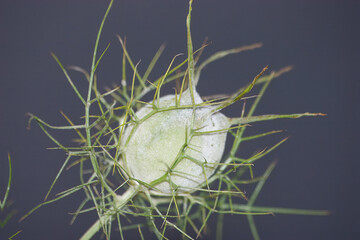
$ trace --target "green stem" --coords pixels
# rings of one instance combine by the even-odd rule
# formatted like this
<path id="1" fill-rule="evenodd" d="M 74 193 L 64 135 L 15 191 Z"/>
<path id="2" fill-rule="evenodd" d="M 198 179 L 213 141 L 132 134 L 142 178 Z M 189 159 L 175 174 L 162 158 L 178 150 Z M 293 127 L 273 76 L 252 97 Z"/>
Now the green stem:
<path id="1" fill-rule="evenodd" d="M 8 153 L 9 170 L 9 174 L 8 183 L 5 194 L 3 201 L 0 200 L 0 211 L 3 211 L 6 205 L 7 200 L 10 189 L 12 178 L 12 167 L 10 154 Z"/>
<path id="2" fill-rule="evenodd" d="M 81 240 L 89 240 L 102 228 L 105 223 L 113 221 L 116 218 L 113 218 L 114 214 L 114 210 L 117 211 L 126 205 L 139 191 L 140 187 L 138 186 L 131 186 L 126 192 L 121 195 L 117 195 L 116 199 L 114 201 L 114 207 L 110 209 L 105 213 L 84 233 L 80 239 Z"/>
<path id="3" fill-rule="evenodd" d="M 191 95 L 193 105 L 195 105 L 194 94 L 196 86 L 193 84 L 194 78 L 194 70 L 193 51 L 193 46 L 192 42 L 190 26 L 191 24 L 191 18 L 192 4 L 193 0 L 190 0 L 189 3 L 189 9 L 186 22 L 187 30 L 187 40 L 188 60 L 188 74 L 189 78 L 188 85 L 189 83 L 189 88 Z"/>
<path id="4" fill-rule="evenodd" d="M 98 32 L 96 41 L 94 49 L 90 76 L 89 81 L 89 85 L 86 103 L 85 106 L 85 123 L 87 146 L 89 147 L 91 164 L 98 178 L 101 182 L 102 186 L 107 190 L 114 196 L 115 196 L 115 194 L 105 181 L 102 175 L 97 162 L 94 149 L 93 149 L 91 141 L 91 137 L 90 116 L 91 96 L 94 80 L 96 57 L 98 47 L 101 34 L 104 24 L 104 23 L 111 8 L 113 3 L 113 0 L 111 0 L 102 21 Z"/>
<path id="5" fill-rule="evenodd" d="M 306 116 L 323 116 L 326 114 L 318 113 L 311 113 L 307 112 L 305 113 L 293 114 L 275 115 L 277 114 L 272 115 L 268 115 L 254 116 L 247 117 L 233 118 L 229 119 L 230 124 L 232 125 L 236 125 L 247 124 L 255 122 L 271 120 L 285 118 L 298 118 Z"/>
<path id="6" fill-rule="evenodd" d="M 331 212 L 327 210 L 317 210 L 303 209 L 283 208 L 274 207 L 254 206 L 250 206 L 243 204 L 234 205 L 236 204 L 232 205 L 232 210 L 236 210 L 241 211 L 255 213 L 261 213 L 270 212 L 274 214 L 286 214 L 299 215 L 326 216 L 330 214 Z M 224 204 L 220 206 L 220 209 L 225 210 L 229 210 L 231 209 L 229 204 Z"/>

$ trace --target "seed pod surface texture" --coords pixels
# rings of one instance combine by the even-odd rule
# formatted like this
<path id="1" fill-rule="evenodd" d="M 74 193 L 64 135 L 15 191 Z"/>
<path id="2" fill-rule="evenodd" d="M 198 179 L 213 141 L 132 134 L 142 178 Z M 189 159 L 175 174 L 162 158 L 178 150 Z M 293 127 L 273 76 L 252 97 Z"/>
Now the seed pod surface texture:
<path id="1" fill-rule="evenodd" d="M 138 119 L 147 118 L 139 124 L 132 124 L 128 125 L 122 138 L 122 146 L 124 150 L 122 163 L 134 179 L 135 178 L 149 184 L 165 175 L 164 181 L 157 183 L 154 187 L 157 191 L 163 194 L 170 194 L 174 189 L 178 192 L 192 192 L 201 184 L 215 172 L 216 164 L 220 162 L 224 151 L 227 131 L 218 131 L 229 127 L 230 125 L 227 117 L 220 112 L 209 114 L 213 107 L 207 106 L 198 107 L 194 110 L 192 108 L 169 110 L 162 111 L 162 109 L 175 106 L 175 95 L 168 95 L 160 98 L 157 107 L 161 110 L 148 117 L 153 111 L 152 107 L 146 105 L 135 113 Z M 192 100 L 190 91 L 185 91 L 181 99 L 180 106 L 192 105 Z M 200 96 L 194 91 L 194 100 L 196 104 L 202 103 Z"/>

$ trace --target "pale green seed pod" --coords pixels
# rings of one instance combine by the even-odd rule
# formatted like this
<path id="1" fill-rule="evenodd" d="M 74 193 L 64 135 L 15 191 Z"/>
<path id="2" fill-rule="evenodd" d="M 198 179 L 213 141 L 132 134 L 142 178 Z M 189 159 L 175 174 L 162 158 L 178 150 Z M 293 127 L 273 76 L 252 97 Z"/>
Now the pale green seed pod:
<path id="1" fill-rule="evenodd" d="M 132 177 L 152 185 L 157 189 L 159 193 L 168 194 L 175 190 L 179 193 L 194 191 L 199 185 L 204 183 L 214 172 L 218 163 L 220 162 L 224 151 L 227 132 L 227 129 L 230 125 L 228 118 L 219 112 L 211 113 L 214 108 L 210 106 L 206 106 L 182 109 L 176 108 L 172 110 L 159 111 L 152 115 L 150 114 L 155 110 L 150 106 L 145 106 L 135 113 L 138 119 L 147 119 L 139 124 L 132 124 L 128 125 L 122 138 L 122 146 L 124 150 L 122 163 Z M 176 99 L 175 95 L 168 95 L 160 98 L 157 106 L 160 110 L 175 106 Z M 183 93 L 179 106 L 191 106 L 193 102 L 189 89 Z M 199 104 L 203 102 L 198 94 L 194 90 L 194 100 L 195 104 Z"/>

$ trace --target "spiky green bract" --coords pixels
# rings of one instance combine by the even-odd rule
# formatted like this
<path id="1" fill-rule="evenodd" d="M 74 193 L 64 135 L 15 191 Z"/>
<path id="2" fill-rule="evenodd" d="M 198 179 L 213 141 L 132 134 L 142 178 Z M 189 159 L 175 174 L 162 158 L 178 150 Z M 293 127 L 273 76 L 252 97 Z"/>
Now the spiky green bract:
<path id="1" fill-rule="evenodd" d="M 206 65 L 227 55 L 257 48 L 259 44 L 228 50 L 216 53 L 197 67 L 196 65 L 202 51 L 193 51 L 190 28 L 192 4 L 190 0 L 187 21 L 187 56 L 178 63 L 181 56 L 177 55 L 164 70 L 164 74 L 153 81 L 151 72 L 163 50 L 163 46 L 157 52 L 143 75 L 139 72 L 126 47 L 126 40 L 118 36 L 123 52 L 123 70 L 121 84 L 101 94 L 97 86 L 98 80 L 95 72 L 108 46 L 97 59 L 97 50 L 103 26 L 113 2 L 111 1 L 101 24 L 97 37 L 90 73 L 79 67 L 69 68 L 83 73 L 89 84 L 87 98 L 82 97 L 76 87 L 76 82 L 71 80 L 70 76 L 57 57 L 53 55 L 80 100 L 84 105 L 84 123 L 76 125 L 71 119 L 62 112 L 69 126 L 54 126 L 31 114 L 30 121 L 35 120 L 48 137 L 60 148 L 66 152 L 67 157 L 45 197 L 51 196 L 51 191 L 66 168 L 79 166 L 79 184 L 58 194 L 52 199 L 40 204 L 23 217 L 23 219 L 41 206 L 57 201 L 79 191 L 85 192 L 85 197 L 73 214 L 72 223 L 76 220 L 78 215 L 93 211 L 98 214 L 98 219 L 82 236 L 82 240 L 92 239 L 100 230 L 107 239 L 125 239 L 127 230 L 136 230 L 139 234 L 139 239 L 145 239 L 144 228 L 148 229 L 159 239 L 167 239 L 169 231 L 177 231 L 182 239 L 193 239 L 206 235 L 208 220 L 215 215 L 219 216 L 217 239 L 221 239 L 223 217 L 228 214 L 250 216 L 277 213 L 314 215 L 325 215 L 327 211 L 317 211 L 254 206 L 254 202 L 272 169 L 273 165 L 260 177 L 253 176 L 252 166 L 284 142 L 285 138 L 264 151 L 257 152 L 249 157 L 243 157 L 238 150 L 242 142 L 254 140 L 282 131 L 272 131 L 244 137 L 244 131 L 250 123 L 281 118 L 293 118 L 318 115 L 309 113 L 295 114 L 253 116 L 254 111 L 271 80 L 290 70 L 290 66 L 265 76 L 265 68 L 246 85 L 228 97 L 205 100 L 198 95 L 196 89 L 200 74 Z M 249 111 L 243 110 L 242 117 L 229 119 L 220 113 L 220 110 L 244 99 L 255 85 L 264 84 Z M 80 145 L 73 147 L 64 146 L 53 135 L 52 130 L 75 131 L 80 138 L 76 140 Z M 173 96 L 161 96 L 161 89 L 164 84 L 168 84 L 182 77 L 181 87 L 177 88 Z M 259 183 L 249 200 L 242 190 L 242 184 Z M 222 154 L 227 132 L 234 136 L 229 153 Z M 252 216 L 248 217 L 254 237 L 258 236 Z M 153 97 L 151 102 L 142 101 L 143 97 L 153 91 Z M 221 142 L 214 152 L 206 151 L 212 144 Z M 125 70 L 129 65 L 133 72 L 128 77 Z M 155 166 L 151 166 L 145 161 L 152 157 Z M 167 136 L 163 139 L 155 139 L 162 134 Z M 150 150 L 139 150 L 145 146 Z M 146 177 L 146 170 L 152 172 Z M 111 231 L 116 227 L 120 232 Z M 246 177 L 249 172 L 250 178 Z"/>
<path id="2" fill-rule="evenodd" d="M 0 202 L 0 229 L 3 229 L 14 216 L 17 212 L 18 211 L 14 209 L 10 210 L 9 211 L 9 207 L 11 209 L 13 202 L 14 201 L 9 201 L 8 198 L 10 190 L 12 179 L 12 163 L 10 154 L 8 152 L 8 162 L 9 174 L 8 181 L 5 192 L 4 191 L 4 196 Z M 12 238 L 11 236 L 9 239 Z"/>
<path id="3" fill-rule="evenodd" d="M 1 201 L 0 199 L 0 211 L 3 211 L 5 207 L 6 203 L 7 205 L 7 200 L 11 185 L 12 177 L 12 167 L 10 154 L 8 154 L 8 159 L 9 171 L 9 175 L 8 182 L 4 196 L 3 200 Z"/>

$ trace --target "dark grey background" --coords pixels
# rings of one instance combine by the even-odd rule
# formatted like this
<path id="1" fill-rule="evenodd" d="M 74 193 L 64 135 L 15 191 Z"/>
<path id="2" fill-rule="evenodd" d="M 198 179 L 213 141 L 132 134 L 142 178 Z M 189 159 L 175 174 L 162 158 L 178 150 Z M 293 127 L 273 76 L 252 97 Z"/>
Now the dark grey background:
<path id="1" fill-rule="evenodd" d="M 335 0 L 310 1 L 264 0 L 241 1 L 233 0 L 194 0 L 192 29 L 195 47 L 199 47 L 206 35 L 212 43 L 206 50 L 205 56 L 220 50 L 257 42 L 265 43 L 263 48 L 227 58 L 209 66 L 203 74 L 198 88 L 201 94 L 229 93 L 248 82 L 266 65 L 275 70 L 290 64 L 296 66 L 292 72 L 273 82 L 258 109 L 257 114 L 303 112 L 307 111 L 328 113 L 328 117 L 278 121 L 253 126 L 254 132 L 269 129 L 287 129 L 283 136 L 271 137 L 259 143 L 259 148 L 270 146 L 285 136 L 291 136 L 288 142 L 255 166 L 255 173 L 260 175 L 273 158 L 280 160 L 256 203 L 260 205 L 331 210 L 333 215 L 326 217 L 293 216 L 283 215 L 255 217 L 262 239 L 359 239 L 359 166 L 358 152 L 359 126 L 359 42 L 360 2 Z M 69 227 L 70 216 L 66 213 L 74 211 L 81 198 L 81 194 L 41 208 L 25 221 L 18 225 L 17 220 L 30 209 L 42 201 L 65 156 L 63 152 L 46 150 L 54 146 L 35 124 L 30 132 L 26 130 L 26 112 L 32 112 L 54 124 L 65 124 L 58 110 L 62 110 L 78 122 L 83 112 L 81 105 L 49 52 L 54 51 L 65 65 L 78 65 L 88 69 L 97 31 L 108 1 L 97 0 L 77 1 L 1 0 L 0 7 L 0 194 L 2 198 L 7 178 L 7 152 L 11 153 L 13 160 L 13 181 L 10 197 L 14 202 L 13 208 L 19 211 L 15 218 L 4 228 L 0 230 L 0 239 L 6 239 L 17 231 L 23 230 L 16 239 L 77 239 L 94 220 L 95 215 L 82 215 L 74 225 Z M 108 42 L 112 44 L 102 63 L 98 73 L 101 87 L 121 80 L 120 60 L 122 52 L 114 34 L 127 35 L 129 51 L 135 61 L 142 60 L 140 70 L 144 70 L 157 49 L 163 42 L 167 42 L 167 49 L 161 58 L 153 76 L 163 73 L 174 55 L 185 51 L 185 20 L 188 3 L 184 0 L 116 0 L 105 26 L 100 48 L 104 48 Z M 252 239 L 245 217 L 230 217 L 225 223 L 225 239 Z M 55 193 L 64 190 L 78 183 L 76 168 L 63 175 L 55 189 Z M 84 94 L 87 84 L 80 74 L 73 73 L 72 77 Z M 71 134 L 58 132 L 57 137 L 70 145 Z M 241 105 L 224 112 L 230 116 L 239 116 Z"/>

